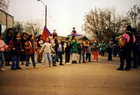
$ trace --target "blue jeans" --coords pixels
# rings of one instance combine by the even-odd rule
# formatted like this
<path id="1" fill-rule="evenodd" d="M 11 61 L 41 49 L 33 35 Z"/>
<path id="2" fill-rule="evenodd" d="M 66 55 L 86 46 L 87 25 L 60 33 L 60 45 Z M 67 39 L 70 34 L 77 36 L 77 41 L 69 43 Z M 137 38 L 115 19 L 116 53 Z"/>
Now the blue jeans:
<path id="1" fill-rule="evenodd" d="M 62 58 L 63 60 L 62 55 L 62 53 L 61 52 L 57 52 L 56 55 L 55 59 L 54 60 L 53 65 L 55 65 L 58 57 L 59 55 L 60 61 L 60 66 L 62 63 Z"/>
<path id="2" fill-rule="evenodd" d="M 16 62 L 16 67 L 19 67 L 20 55 L 12 55 L 12 64 L 11 69 L 15 68 L 15 60 Z"/>
<path id="3" fill-rule="evenodd" d="M 49 64 L 50 67 L 51 65 L 51 53 L 47 54 L 48 53 L 44 53 L 44 59 L 42 65 L 43 66 L 45 66 L 47 58 L 48 58 Z"/>
<path id="4" fill-rule="evenodd" d="M 36 65 L 34 57 L 34 54 L 30 54 L 32 55 L 26 55 L 26 67 L 30 66 L 29 65 L 29 62 L 30 56 L 34 67 L 36 66 Z"/>
<path id="5" fill-rule="evenodd" d="M 81 62 L 81 58 L 82 59 L 81 57 L 83 56 L 83 62 L 85 62 L 85 57 L 83 53 L 82 54 L 78 54 L 80 55 L 79 58 L 79 62 Z"/>
<path id="6" fill-rule="evenodd" d="M 2 52 L 0 52 L 0 62 L 1 60 L 0 64 L 0 68 L 3 68 L 4 61 L 5 61 L 4 57 L 4 53 Z"/>

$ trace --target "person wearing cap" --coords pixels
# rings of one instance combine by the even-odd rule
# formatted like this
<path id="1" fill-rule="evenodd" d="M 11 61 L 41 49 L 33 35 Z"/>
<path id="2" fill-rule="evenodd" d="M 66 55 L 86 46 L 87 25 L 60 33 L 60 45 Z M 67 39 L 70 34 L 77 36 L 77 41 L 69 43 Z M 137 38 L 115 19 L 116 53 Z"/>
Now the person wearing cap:
<path id="1" fill-rule="evenodd" d="M 4 42 L 2 39 L 2 34 L 0 32 L 0 71 L 5 71 L 5 68 L 4 70 L 3 65 L 5 60 L 4 57 L 4 53 L 3 53 L 5 49 L 9 48 L 8 47 Z"/>
<path id="2" fill-rule="evenodd" d="M 21 52 L 20 60 L 22 63 L 20 64 L 24 65 L 23 61 L 26 61 L 26 56 L 25 49 L 24 45 L 25 47 L 25 43 L 27 40 L 27 35 L 28 35 L 25 31 L 22 35 L 21 41 L 22 47 L 23 50 L 25 50 Z"/>
<path id="3" fill-rule="evenodd" d="M 38 50 L 37 53 L 37 61 L 40 63 L 42 63 L 41 60 L 42 62 L 43 52 L 39 53 L 40 49 L 41 50 L 43 43 L 44 45 L 43 36 L 41 35 L 39 35 L 39 37 L 37 41 Z"/>
<path id="4" fill-rule="evenodd" d="M 4 53 L 6 64 L 5 62 L 5 66 L 11 66 L 10 63 L 10 62 L 12 59 L 11 51 L 9 47 L 8 49 L 6 49 Z M 10 40 L 13 38 L 12 34 L 13 28 L 8 28 L 6 35 L 5 33 L 4 41 L 6 45 L 9 45 Z"/>
<path id="5" fill-rule="evenodd" d="M 35 61 L 35 50 L 37 50 L 38 49 L 37 44 L 34 40 L 34 36 L 33 35 L 29 35 L 29 36 L 25 44 L 26 58 L 26 69 L 30 68 L 29 67 L 29 60 L 31 56 L 32 64 L 33 62 L 33 67 L 37 69 L 37 67 Z"/>
<path id="6" fill-rule="evenodd" d="M 135 37 L 131 32 L 131 26 L 130 25 L 126 26 L 126 31 L 125 29 L 126 33 L 123 34 L 119 41 L 120 46 L 121 50 L 120 63 L 120 67 L 115 70 L 123 70 L 124 68 L 123 69 L 124 65 L 124 61 L 126 58 L 126 64 L 127 62 L 125 69 L 126 70 L 130 70 L 131 68 L 131 52 L 133 44 L 136 40 Z"/>

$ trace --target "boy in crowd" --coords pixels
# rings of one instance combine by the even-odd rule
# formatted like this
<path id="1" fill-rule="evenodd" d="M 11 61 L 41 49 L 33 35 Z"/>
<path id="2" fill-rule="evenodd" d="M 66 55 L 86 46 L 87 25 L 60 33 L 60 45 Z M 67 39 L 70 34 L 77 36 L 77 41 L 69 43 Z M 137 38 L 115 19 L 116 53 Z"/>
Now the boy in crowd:
<path id="1" fill-rule="evenodd" d="M 79 41 L 80 43 L 78 47 L 79 60 L 79 63 L 81 63 L 81 62 L 82 57 L 81 59 L 82 55 L 83 57 L 83 63 L 85 63 L 85 54 L 84 56 L 85 52 L 85 48 L 82 40 Z"/>
<path id="2" fill-rule="evenodd" d="M 65 61 L 66 64 L 71 64 L 69 63 L 70 59 L 70 51 L 71 47 L 70 38 L 68 36 L 66 39 L 67 41 L 66 42 L 65 55 L 65 59 L 66 63 Z"/>
<path id="3" fill-rule="evenodd" d="M 64 54 L 64 48 L 62 44 L 61 43 L 61 38 L 58 38 L 57 42 L 55 46 L 56 55 L 55 59 L 53 63 L 53 66 L 56 67 L 56 62 L 59 55 L 60 61 L 60 65 L 62 65 L 63 67 L 62 60 L 62 54 Z"/>
<path id="4" fill-rule="evenodd" d="M 86 43 L 86 50 L 85 48 L 86 56 L 86 63 L 88 60 L 88 58 L 90 63 L 91 61 L 91 53 L 92 45 L 91 45 L 89 40 L 87 40 Z"/>
<path id="5" fill-rule="evenodd" d="M 107 46 L 108 52 L 108 61 L 113 61 L 112 58 L 112 54 L 113 44 L 112 46 L 113 42 L 111 40 Z"/>

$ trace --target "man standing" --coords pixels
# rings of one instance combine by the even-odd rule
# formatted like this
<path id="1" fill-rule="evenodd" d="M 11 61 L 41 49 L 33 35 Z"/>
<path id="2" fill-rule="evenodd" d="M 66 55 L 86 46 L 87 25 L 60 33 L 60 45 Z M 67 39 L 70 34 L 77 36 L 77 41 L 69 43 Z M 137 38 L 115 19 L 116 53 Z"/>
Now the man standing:
<path id="1" fill-rule="evenodd" d="M 135 37 L 136 36 L 132 35 L 131 30 L 131 26 L 129 25 L 127 26 L 126 27 L 126 33 L 124 33 L 119 41 L 121 50 L 120 62 L 121 62 L 119 69 L 118 67 L 117 70 L 123 70 L 124 64 L 124 59 L 126 59 L 126 64 L 127 62 L 125 69 L 126 70 L 130 70 L 131 68 L 131 54 L 132 46 L 135 41 Z"/>

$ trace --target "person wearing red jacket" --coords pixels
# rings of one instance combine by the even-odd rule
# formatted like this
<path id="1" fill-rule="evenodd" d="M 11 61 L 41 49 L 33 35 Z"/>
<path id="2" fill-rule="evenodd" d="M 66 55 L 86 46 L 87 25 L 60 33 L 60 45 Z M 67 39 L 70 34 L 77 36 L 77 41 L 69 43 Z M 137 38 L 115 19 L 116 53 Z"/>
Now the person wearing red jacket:
<path id="1" fill-rule="evenodd" d="M 38 49 L 37 44 L 34 40 L 34 36 L 33 35 L 29 35 L 29 37 L 25 44 L 26 56 L 26 69 L 30 68 L 29 67 L 29 61 L 30 57 L 31 57 L 33 65 L 33 67 L 37 69 L 37 67 L 35 61 L 35 50 L 37 50 Z"/>

